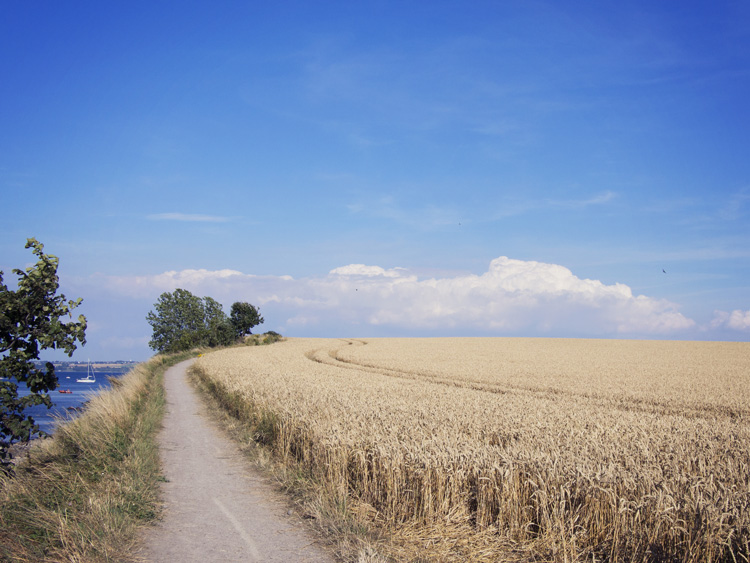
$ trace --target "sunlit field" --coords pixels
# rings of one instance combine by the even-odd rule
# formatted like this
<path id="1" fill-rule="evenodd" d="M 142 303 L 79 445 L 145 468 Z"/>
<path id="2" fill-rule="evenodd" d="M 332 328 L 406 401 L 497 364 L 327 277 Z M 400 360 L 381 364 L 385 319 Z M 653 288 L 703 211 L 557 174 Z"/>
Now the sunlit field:
<path id="1" fill-rule="evenodd" d="M 291 339 L 272 346 L 230 349 L 204 356 L 196 364 L 228 406 L 257 423 L 257 440 L 270 446 L 278 457 L 295 464 L 344 500 L 354 516 L 390 533 L 389 556 L 399 559 L 513 561 L 748 561 L 750 534 L 750 343 L 478 338 L 439 338 L 435 339 Z"/>

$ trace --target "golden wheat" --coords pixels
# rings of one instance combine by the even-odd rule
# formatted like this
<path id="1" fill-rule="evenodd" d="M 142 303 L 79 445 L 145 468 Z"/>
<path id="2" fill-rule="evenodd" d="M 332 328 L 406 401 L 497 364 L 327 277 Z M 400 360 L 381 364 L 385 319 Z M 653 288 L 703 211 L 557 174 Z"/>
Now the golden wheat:
<path id="1" fill-rule="evenodd" d="M 545 339 L 376 339 L 354 340 L 293 339 L 268 347 L 231 349 L 203 356 L 195 366 L 236 412 L 258 423 L 257 440 L 268 443 L 281 458 L 291 460 L 350 502 L 366 517 L 418 539 L 422 557 L 445 560 L 466 557 L 466 548 L 457 548 L 470 528 L 477 537 L 471 557 L 478 560 L 511 559 L 512 552 L 559 561 L 735 560 L 747 560 L 750 520 L 750 345 L 743 343 L 660 342 Z"/>

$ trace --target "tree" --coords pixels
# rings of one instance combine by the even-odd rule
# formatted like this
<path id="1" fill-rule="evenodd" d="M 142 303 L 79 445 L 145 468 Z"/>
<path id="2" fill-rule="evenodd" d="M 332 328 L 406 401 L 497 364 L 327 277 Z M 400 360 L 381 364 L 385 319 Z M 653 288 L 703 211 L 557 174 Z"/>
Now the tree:
<path id="1" fill-rule="evenodd" d="M 29 238 L 24 248 L 31 248 L 38 259 L 37 263 L 24 271 L 17 269 L 12 270 L 18 277 L 17 290 L 10 290 L 3 282 L 3 272 L 0 270 L 0 465 L 7 467 L 11 457 L 9 449 L 14 442 L 29 441 L 33 436 L 44 434 L 31 416 L 22 412 L 28 407 L 38 405 L 53 406 L 48 393 L 58 386 L 53 363 L 47 362 L 41 369 L 32 362 L 38 360 L 40 349 L 62 349 L 68 356 L 72 355 L 78 344 L 85 345 L 86 318 L 79 314 L 78 321 L 62 322 L 61 318 L 67 316 L 72 319 L 72 310 L 81 305 L 82 299 L 67 301 L 63 294 L 57 295 L 59 280 L 56 272 L 60 261 L 56 256 L 43 254 L 43 245 L 34 238 Z M 23 382 L 30 392 L 26 397 L 18 397 L 18 386 Z"/>
<path id="2" fill-rule="evenodd" d="M 256 307 L 246 302 L 236 302 L 231 306 L 230 319 L 231 323 L 234 328 L 237 338 L 241 338 L 247 334 L 251 334 L 251 330 L 253 327 L 263 323 L 264 321 Z"/>
<path id="3" fill-rule="evenodd" d="M 147 320 L 152 327 L 153 333 L 149 346 L 156 351 L 169 353 L 188 350 L 199 346 L 204 338 L 205 324 L 205 313 L 202 300 L 186 290 L 177 288 L 173 293 L 167 292 L 161 294 L 154 306 L 156 313 L 150 311 L 147 315 Z"/>
<path id="4" fill-rule="evenodd" d="M 199 298 L 185 289 L 176 289 L 173 293 L 165 292 L 159 298 L 152 311 L 147 314 L 147 320 L 154 330 L 149 346 L 156 351 L 170 353 L 187 350 L 203 346 L 214 347 L 232 344 L 235 338 L 233 326 L 222 309 L 222 305 L 210 297 Z"/>
<path id="5" fill-rule="evenodd" d="M 220 346 L 224 346 L 232 344 L 234 340 L 234 332 L 233 327 L 223 310 L 222 305 L 210 297 L 203 297 L 205 325 L 207 334 L 205 340 L 207 345 L 211 347 Z"/>

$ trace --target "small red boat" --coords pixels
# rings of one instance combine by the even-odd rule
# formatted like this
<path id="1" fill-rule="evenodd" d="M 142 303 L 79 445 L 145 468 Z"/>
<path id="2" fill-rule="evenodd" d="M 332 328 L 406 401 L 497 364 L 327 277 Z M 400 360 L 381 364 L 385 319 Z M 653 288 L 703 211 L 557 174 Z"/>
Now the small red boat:
<path id="1" fill-rule="evenodd" d="M 59 393 L 70 394 L 72 394 L 72 391 L 70 390 L 65 389 L 61 389 L 60 388 Z"/>

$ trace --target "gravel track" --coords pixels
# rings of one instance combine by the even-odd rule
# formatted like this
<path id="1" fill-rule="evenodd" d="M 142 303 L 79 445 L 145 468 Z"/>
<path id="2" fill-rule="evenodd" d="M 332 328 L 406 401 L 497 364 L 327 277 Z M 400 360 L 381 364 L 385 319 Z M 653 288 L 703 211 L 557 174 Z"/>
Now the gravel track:
<path id="1" fill-rule="evenodd" d="M 253 471 L 235 446 L 203 412 L 205 408 L 186 379 L 186 370 L 192 359 L 168 369 L 165 375 L 167 412 L 160 438 L 164 474 L 166 478 L 162 491 L 165 508 L 163 519 L 155 526 L 145 531 L 139 556 L 146 562 L 281 562 L 330 563 L 334 561 L 299 518 L 288 514 L 288 503 L 261 474 Z"/>

